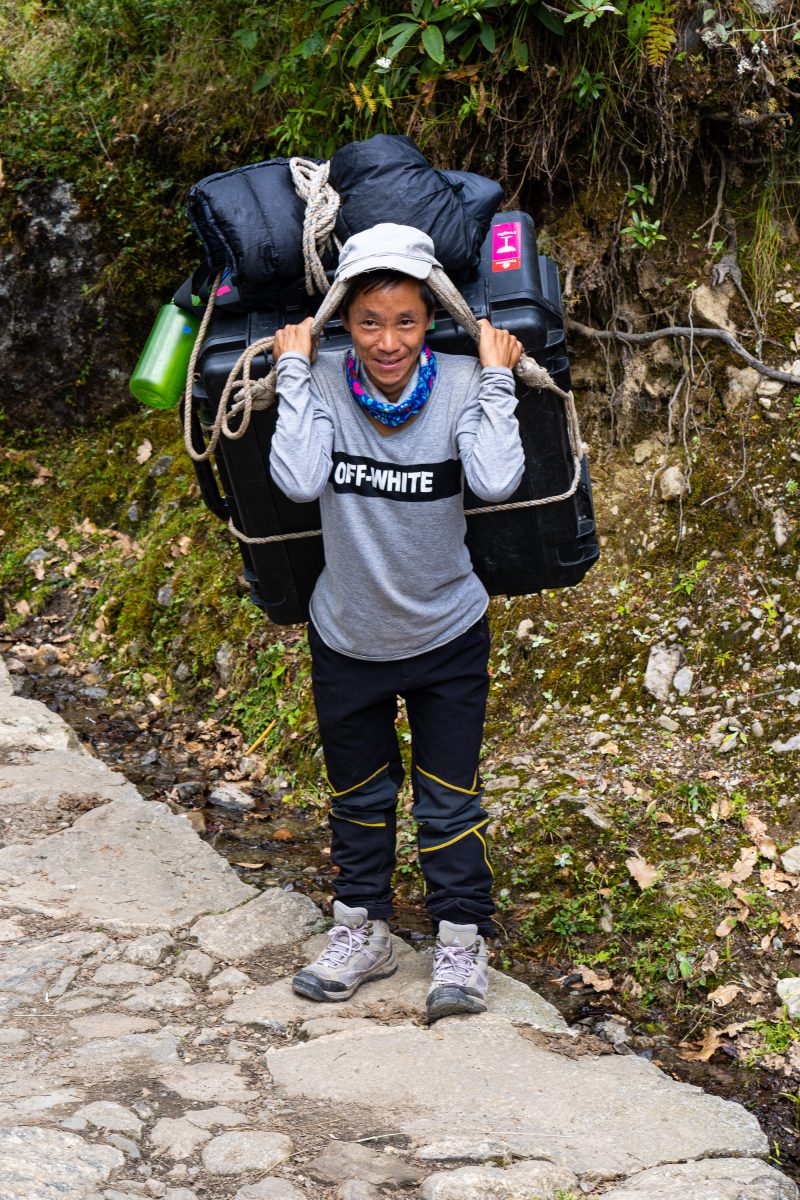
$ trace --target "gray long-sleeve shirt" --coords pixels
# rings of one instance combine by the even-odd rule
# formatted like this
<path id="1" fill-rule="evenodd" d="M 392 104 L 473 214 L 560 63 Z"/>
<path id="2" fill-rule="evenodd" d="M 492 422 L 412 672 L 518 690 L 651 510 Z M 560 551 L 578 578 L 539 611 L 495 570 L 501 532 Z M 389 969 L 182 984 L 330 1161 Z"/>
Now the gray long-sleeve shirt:
<path id="1" fill-rule="evenodd" d="M 425 406 L 414 420 L 381 435 L 352 397 L 345 377 L 343 353 L 322 354 L 312 368 L 306 356 L 292 351 L 281 355 L 277 365 L 279 412 L 271 447 L 270 470 L 275 483 L 295 502 L 320 499 L 326 565 L 315 587 L 310 606 L 311 617 L 327 646 L 358 659 L 391 660 L 425 653 L 457 637 L 483 615 L 488 596 L 473 570 L 464 539 L 463 476 L 480 499 L 497 502 L 510 496 L 522 479 L 524 460 L 515 413 L 516 402 L 512 372 L 504 368 L 484 368 L 472 357 L 437 354 L 438 376 Z"/>

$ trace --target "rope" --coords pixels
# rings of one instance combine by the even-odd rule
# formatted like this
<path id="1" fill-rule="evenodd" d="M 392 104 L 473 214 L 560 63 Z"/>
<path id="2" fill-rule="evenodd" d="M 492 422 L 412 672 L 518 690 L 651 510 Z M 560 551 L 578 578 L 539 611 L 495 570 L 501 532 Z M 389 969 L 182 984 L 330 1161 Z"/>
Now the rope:
<path id="1" fill-rule="evenodd" d="M 487 513 L 524 509 L 557 502 L 570 498 L 575 492 L 580 481 L 580 462 L 578 462 L 577 473 L 567 491 L 555 496 L 515 502 L 508 502 L 465 510 L 465 517 Z M 263 545 L 304 538 L 322 536 L 322 529 L 287 533 L 256 538 L 246 535 L 237 529 L 232 520 L 228 520 L 227 529 L 246 545 Z"/>
<path id="2" fill-rule="evenodd" d="M 340 197 L 328 182 L 330 163 L 317 164 L 310 160 L 295 157 L 290 159 L 290 170 L 296 193 L 306 204 L 303 226 L 303 248 L 306 289 L 309 295 L 314 295 L 315 288 L 323 295 L 329 291 L 330 285 L 319 253 L 333 250 L 334 243 L 339 250 L 342 245 L 333 234 L 340 204 Z"/>

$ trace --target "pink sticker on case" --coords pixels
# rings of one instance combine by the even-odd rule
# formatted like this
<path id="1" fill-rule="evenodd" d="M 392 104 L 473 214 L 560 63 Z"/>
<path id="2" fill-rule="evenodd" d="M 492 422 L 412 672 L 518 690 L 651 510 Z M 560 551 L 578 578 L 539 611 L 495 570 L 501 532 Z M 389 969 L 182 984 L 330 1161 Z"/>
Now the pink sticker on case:
<path id="1" fill-rule="evenodd" d="M 497 224 L 492 227 L 492 272 L 498 272 L 521 268 L 521 253 L 522 227 L 521 222 L 509 222 L 501 224 Z"/>

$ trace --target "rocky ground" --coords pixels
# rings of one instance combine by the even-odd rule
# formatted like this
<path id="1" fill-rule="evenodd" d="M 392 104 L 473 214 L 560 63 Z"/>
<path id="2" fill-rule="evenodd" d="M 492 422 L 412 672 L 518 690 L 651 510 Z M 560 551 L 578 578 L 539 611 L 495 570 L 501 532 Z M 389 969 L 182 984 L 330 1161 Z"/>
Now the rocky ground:
<path id="1" fill-rule="evenodd" d="M 400 969 L 392 979 L 367 986 L 348 1003 L 326 1010 L 291 993 L 289 974 L 324 939 L 322 914 L 308 897 L 274 888 L 261 892 L 243 882 L 186 820 L 158 801 L 144 800 L 132 785 L 91 755 L 61 718 L 34 700 L 15 695 L 4 667 L 0 676 L 0 810 L 6 845 L 0 852 L 0 1125 L 0 1197 L 4 1200 L 135 1200 L 148 1196 L 170 1200 L 368 1200 L 399 1193 L 425 1200 L 573 1200 L 588 1194 L 611 1200 L 798 1200 L 797 1186 L 766 1162 L 770 1143 L 745 1108 L 675 1081 L 635 1054 L 615 1054 L 595 1039 L 570 1031 L 554 1008 L 523 984 L 493 971 L 490 1011 L 482 1017 L 448 1019 L 428 1029 L 423 1016 L 430 959 L 398 939 Z"/>

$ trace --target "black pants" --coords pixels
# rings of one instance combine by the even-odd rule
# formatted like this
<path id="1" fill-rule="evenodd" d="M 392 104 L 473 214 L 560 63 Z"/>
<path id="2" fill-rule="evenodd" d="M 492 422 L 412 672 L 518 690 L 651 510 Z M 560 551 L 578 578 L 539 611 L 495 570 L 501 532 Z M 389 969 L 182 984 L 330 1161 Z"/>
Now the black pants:
<path id="1" fill-rule="evenodd" d="M 493 934 L 492 874 L 486 839 L 487 814 L 481 805 L 482 789 L 478 767 L 488 689 L 489 632 L 486 616 L 466 632 L 440 648 L 408 659 L 378 662 L 355 659 L 330 649 L 309 622 L 313 690 L 331 792 L 332 859 L 339 869 L 335 887 L 336 898 L 352 907 L 365 907 L 370 917 L 384 919 L 392 914 L 391 879 L 395 867 L 396 797 L 404 776 L 395 727 L 398 694 L 405 699 L 412 738 L 413 816 L 417 823 L 419 856 L 426 887 L 425 902 L 435 924 L 443 918 L 459 924 L 476 924 L 483 935 Z"/>

